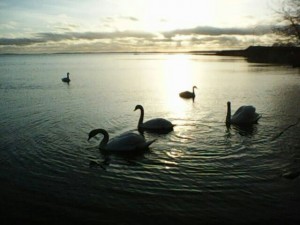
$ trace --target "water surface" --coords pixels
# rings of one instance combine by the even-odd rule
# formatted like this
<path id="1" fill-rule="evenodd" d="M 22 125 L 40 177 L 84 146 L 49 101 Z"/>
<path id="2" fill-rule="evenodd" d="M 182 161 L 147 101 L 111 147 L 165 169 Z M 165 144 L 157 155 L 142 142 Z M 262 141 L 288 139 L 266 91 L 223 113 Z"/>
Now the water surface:
<path id="1" fill-rule="evenodd" d="M 172 224 L 255 223 L 300 223 L 298 211 L 300 205 L 299 178 L 285 179 L 282 174 L 299 172 L 300 124 L 293 126 L 281 133 L 287 127 L 296 123 L 300 115 L 300 69 L 283 66 L 248 63 L 242 58 L 176 54 L 91 54 L 65 55 L 1 56 L 0 64 L 1 124 L 0 160 L 1 200 L 1 213 L 4 221 L 34 223 L 53 222 L 132 224 Z M 148 151 L 135 155 L 124 156 L 105 154 L 97 149 L 102 136 L 87 141 L 89 131 L 96 128 L 105 128 L 112 137 L 129 130 L 136 132 L 139 112 L 133 110 L 137 104 L 143 105 L 145 110 L 145 120 L 157 117 L 166 118 L 176 125 L 173 132 L 166 134 L 144 133 L 147 140 L 157 139 Z M 254 105 L 262 117 L 258 124 L 246 130 L 225 127 L 226 101 L 231 101 L 233 112 L 241 105 Z M 193 84 L 197 86 L 195 100 L 185 100 L 178 97 L 179 92 L 192 89 Z M 70 71 L 70 85 L 60 81 Z"/>

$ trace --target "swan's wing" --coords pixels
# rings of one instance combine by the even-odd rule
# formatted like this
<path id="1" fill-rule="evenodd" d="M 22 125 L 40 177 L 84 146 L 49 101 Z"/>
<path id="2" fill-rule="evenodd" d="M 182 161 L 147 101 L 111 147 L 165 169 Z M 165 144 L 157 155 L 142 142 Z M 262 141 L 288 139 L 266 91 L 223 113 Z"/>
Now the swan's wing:
<path id="1" fill-rule="evenodd" d="M 194 94 L 192 92 L 186 91 L 184 92 L 182 92 L 178 95 L 181 97 L 189 98 L 194 97 Z"/>
<path id="2" fill-rule="evenodd" d="M 183 91 L 185 92 L 182 92 L 178 95 L 182 96 L 180 95 L 185 95 L 192 94 L 188 91 Z"/>
<path id="3" fill-rule="evenodd" d="M 240 107 L 239 107 L 237 111 L 233 114 L 235 115 L 244 114 L 251 114 L 255 113 L 256 110 L 255 107 L 251 106 L 242 106 Z"/>
<path id="4" fill-rule="evenodd" d="M 164 130 L 171 129 L 173 128 L 173 124 L 169 121 L 165 119 L 161 118 L 157 118 L 149 120 L 144 123 L 143 122 L 142 128 L 146 129 L 159 130 Z"/>
<path id="5" fill-rule="evenodd" d="M 253 123 L 258 120 L 258 119 L 256 118 L 260 116 L 254 111 L 256 111 L 255 107 L 251 106 L 241 106 L 234 114 L 231 118 L 232 123 L 241 124 Z"/>
<path id="6" fill-rule="evenodd" d="M 137 149 L 141 145 L 145 143 L 145 141 L 144 137 L 138 134 L 132 133 L 127 133 L 120 135 L 110 140 L 106 147 L 107 150 L 114 151 L 133 151 Z"/>

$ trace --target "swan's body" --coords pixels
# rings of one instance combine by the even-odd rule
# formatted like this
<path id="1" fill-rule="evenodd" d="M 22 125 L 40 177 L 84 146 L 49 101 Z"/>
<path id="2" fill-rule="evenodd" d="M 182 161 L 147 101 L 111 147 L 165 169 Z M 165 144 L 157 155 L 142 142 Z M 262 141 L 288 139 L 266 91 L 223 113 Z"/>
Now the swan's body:
<path id="1" fill-rule="evenodd" d="M 193 87 L 193 92 L 187 91 L 181 92 L 179 95 L 180 97 L 185 98 L 195 98 L 195 94 L 194 89 L 198 87 L 194 86 Z"/>
<path id="2" fill-rule="evenodd" d="M 109 139 L 109 135 L 106 130 L 102 129 L 95 129 L 95 130 L 90 131 L 88 140 L 89 140 L 93 137 L 99 133 L 100 133 L 104 136 L 101 142 L 100 143 L 99 148 L 105 150 L 113 152 L 129 152 L 147 149 L 155 140 L 150 141 L 146 142 L 143 136 L 142 136 L 138 134 L 129 132 L 127 133 L 122 134 L 110 140 Z"/>
<path id="3" fill-rule="evenodd" d="M 141 130 L 145 130 L 155 132 L 165 132 L 172 131 L 174 126 L 171 122 L 165 119 L 161 118 L 157 118 L 149 120 L 145 122 L 143 122 L 144 116 L 144 110 L 142 106 L 141 105 L 137 105 L 134 111 L 135 111 L 140 108 L 141 112 L 138 124 L 138 129 Z"/>
<path id="4" fill-rule="evenodd" d="M 227 102 L 227 109 L 226 124 L 228 125 L 232 124 L 239 125 L 249 125 L 257 123 L 258 121 L 261 117 L 256 111 L 255 107 L 251 106 L 241 106 L 231 117 L 231 103 L 229 102 Z"/>
<path id="5" fill-rule="evenodd" d="M 69 83 L 71 81 L 69 77 L 69 73 L 67 73 L 67 77 L 62 78 L 62 81 L 65 82 Z"/>

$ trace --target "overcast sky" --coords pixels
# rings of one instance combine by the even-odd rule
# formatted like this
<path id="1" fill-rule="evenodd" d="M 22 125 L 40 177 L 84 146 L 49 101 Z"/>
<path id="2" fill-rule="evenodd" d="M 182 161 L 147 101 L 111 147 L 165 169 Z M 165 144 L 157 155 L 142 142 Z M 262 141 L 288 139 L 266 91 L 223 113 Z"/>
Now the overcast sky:
<path id="1" fill-rule="evenodd" d="M 42 53 L 65 52 L 140 51 L 185 51 L 208 50 L 235 49 L 245 48 L 251 45 L 272 45 L 275 39 L 274 35 L 271 30 L 271 26 L 275 25 L 274 10 L 279 0 L 83 0 L 0 0 L 0 53 Z"/>

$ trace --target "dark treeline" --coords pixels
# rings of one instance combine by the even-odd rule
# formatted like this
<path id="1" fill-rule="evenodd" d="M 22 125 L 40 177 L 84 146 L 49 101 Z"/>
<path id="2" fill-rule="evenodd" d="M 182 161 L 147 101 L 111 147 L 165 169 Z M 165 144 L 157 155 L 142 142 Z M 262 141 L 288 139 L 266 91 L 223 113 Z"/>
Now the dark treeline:
<path id="1" fill-rule="evenodd" d="M 227 56 L 241 56 L 246 57 L 249 62 L 268 63 L 272 63 L 287 64 L 291 65 L 295 67 L 299 67 L 300 65 L 300 47 L 296 47 L 274 46 L 270 47 L 262 46 L 251 46 L 244 50 L 228 50 L 220 51 L 216 52 L 216 55 Z"/>

